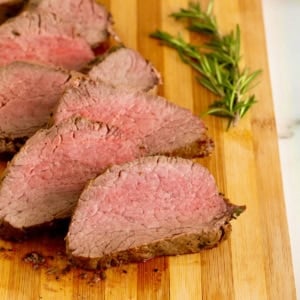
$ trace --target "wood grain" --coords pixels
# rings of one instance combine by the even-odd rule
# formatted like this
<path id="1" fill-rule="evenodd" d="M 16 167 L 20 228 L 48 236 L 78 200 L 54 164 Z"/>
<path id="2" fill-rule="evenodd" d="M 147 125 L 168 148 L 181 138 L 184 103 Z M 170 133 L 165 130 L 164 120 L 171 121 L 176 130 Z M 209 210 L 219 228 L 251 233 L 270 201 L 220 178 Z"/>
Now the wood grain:
<path id="1" fill-rule="evenodd" d="M 230 239 L 215 249 L 197 254 L 166 258 L 158 258 L 142 264 L 134 264 L 108 270 L 106 280 L 100 280 L 100 275 L 74 269 L 61 276 L 62 270 L 67 270 L 67 260 L 63 254 L 64 244 L 62 237 L 42 237 L 19 244 L 0 241 L 0 300 L 71 299 L 75 300 L 102 299 L 150 299 L 166 300 L 197 299 L 218 300 L 263 299 L 296 299 L 283 192 L 280 172 L 276 128 L 269 77 L 261 4 L 259 0 L 234 0 L 230 1 L 215 1 L 215 10 L 222 32 L 226 32 L 239 22 L 242 32 L 243 64 L 253 69 L 262 68 L 261 84 L 254 89 L 260 101 L 236 128 L 226 132 L 226 122 L 212 117 L 205 117 L 205 121 L 216 144 L 216 149 L 211 157 L 199 161 L 210 169 L 217 181 L 219 188 L 234 203 L 247 205 L 247 210 L 238 220 L 233 222 L 233 231 Z M 156 66 L 162 75 L 164 84 L 158 91 L 174 103 L 192 110 L 199 115 L 214 99 L 212 95 L 196 83 L 193 72 L 182 63 L 174 51 L 160 46 L 158 42 L 147 36 L 158 28 L 177 34 L 182 28 L 167 16 L 173 11 L 188 4 L 188 0 L 154 0 L 150 1 L 132 0 L 125 1 L 115 0 L 106 0 L 102 2 L 109 8 L 114 17 L 116 30 L 126 46 L 137 49 Z M 35 268 L 23 260 L 24 256 L 33 250 L 46 256 L 46 264 Z M 199 41 L 196 36 L 185 32 L 184 37 L 194 42 Z M 0 172 L 5 166 L 4 161 L 0 166 Z"/>
<path id="2" fill-rule="evenodd" d="M 263 84 L 259 85 L 256 90 L 261 103 L 254 108 L 251 117 L 251 128 L 253 135 L 253 143 L 255 156 L 256 178 L 258 190 L 258 198 L 260 201 L 260 217 L 262 221 L 261 235 L 263 239 L 264 259 L 264 267 L 267 274 L 272 274 L 272 276 L 266 276 L 267 291 L 270 299 L 295 299 L 295 290 L 293 286 L 293 277 L 287 275 L 292 273 L 292 265 L 290 252 L 288 230 L 285 209 L 285 203 L 283 200 L 283 193 L 277 141 L 274 137 L 276 137 L 276 128 L 275 123 L 271 89 L 269 78 L 265 39 L 263 33 L 259 33 L 251 26 L 244 37 L 245 45 L 254 47 L 252 51 L 260 55 L 251 55 L 249 51 L 245 52 L 245 60 L 254 68 L 262 68 L 264 72 L 262 80 Z M 260 1 L 244 1 L 240 0 L 242 27 L 250 27 L 245 21 L 249 18 L 260 21 L 263 25 L 262 9 Z M 283 274 L 285 274 L 286 279 L 281 282 Z"/>

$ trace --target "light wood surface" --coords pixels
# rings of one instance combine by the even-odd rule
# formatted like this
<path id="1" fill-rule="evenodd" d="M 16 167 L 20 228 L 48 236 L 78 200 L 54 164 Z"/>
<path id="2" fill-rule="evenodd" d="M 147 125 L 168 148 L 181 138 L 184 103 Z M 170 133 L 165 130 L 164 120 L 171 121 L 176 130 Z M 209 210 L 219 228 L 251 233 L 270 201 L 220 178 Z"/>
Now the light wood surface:
<path id="1" fill-rule="evenodd" d="M 142 264 L 134 264 L 108 270 L 106 279 L 98 281 L 98 277 L 80 270 L 73 270 L 61 276 L 61 270 L 67 266 L 66 260 L 63 254 L 65 244 L 61 238 L 46 236 L 19 244 L 0 241 L 0 300 L 39 300 L 62 299 L 66 300 L 111 299 L 115 300 L 136 299 L 146 300 L 155 299 L 169 300 L 204 299 L 211 300 L 250 299 L 291 300 L 296 299 L 288 233 L 280 170 L 276 131 L 267 60 L 261 5 L 260 0 L 237 0 L 227 1 L 215 0 L 215 12 L 223 32 L 227 31 L 237 23 L 241 25 L 242 35 L 243 63 L 253 69 L 263 69 L 260 84 L 254 89 L 260 101 L 236 128 L 226 132 L 224 122 L 212 117 L 206 117 L 205 121 L 216 144 L 216 149 L 211 157 L 199 161 L 209 168 L 214 175 L 221 191 L 236 204 L 247 204 L 247 211 L 233 223 L 233 231 L 230 239 L 215 249 L 198 254 L 155 259 Z M 116 29 L 125 44 L 138 50 L 157 67 L 163 76 L 164 85 L 160 87 L 159 92 L 173 102 L 190 109 L 199 115 L 213 99 L 212 95 L 198 85 L 193 77 L 193 72 L 182 63 L 174 51 L 160 46 L 158 42 L 149 38 L 148 34 L 158 28 L 175 33 L 183 29 L 167 16 L 179 8 L 187 5 L 188 1 L 182 0 L 125 0 L 104 0 L 103 2 L 114 15 Z M 33 250 L 46 256 L 46 264 L 36 269 L 22 260 L 25 255 Z M 187 39 L 196 40 L 194 35 L 184 34 Z M 0 167 L 4 168 L 4 161 Z"/>

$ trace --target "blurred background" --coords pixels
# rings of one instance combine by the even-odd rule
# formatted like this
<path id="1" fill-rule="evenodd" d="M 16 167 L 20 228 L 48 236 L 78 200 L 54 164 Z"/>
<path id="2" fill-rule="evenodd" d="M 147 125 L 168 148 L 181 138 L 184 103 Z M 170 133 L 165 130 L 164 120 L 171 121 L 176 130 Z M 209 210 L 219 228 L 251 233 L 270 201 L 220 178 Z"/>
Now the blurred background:
<path id="1" fill-rule="evenodd" d="M 271 80 L 275 113 L 277 126 L 282 174 L 289 228 L 296 284 L 298 300 L 300 297 L 300 100 L 300 36 L 299 32 L 300 28 L 300 0 L 262 0 L 268 53 Z"/>

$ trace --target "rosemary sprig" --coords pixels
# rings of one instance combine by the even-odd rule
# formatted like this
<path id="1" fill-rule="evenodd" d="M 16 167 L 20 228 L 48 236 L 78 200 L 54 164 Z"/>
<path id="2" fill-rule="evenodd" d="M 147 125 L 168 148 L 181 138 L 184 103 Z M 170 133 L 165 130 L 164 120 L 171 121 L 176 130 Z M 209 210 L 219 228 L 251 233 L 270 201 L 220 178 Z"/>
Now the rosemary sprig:
<path id="1" fill-rule="evenodd" d="M 190 3 L 187 9 L 181 9 L 177 12 L 170 15 L 177 20 L 187 22 L 187 30 L 207 36 L 208 41 L 202 45 L 194 45 L 185 41 L 180 34 L 176 37 L 166 32 L 158 30 L 150 35 L 152 37 L 158 39 L 164 44 L 172 48 L 176 49 L 183 62 L 189 65 L 198 72 L 196 79 L 202 85 L 213 93 L 218 96 L 218 99 L 210 105 L 206 114 L 222 117 L 228 119 L 228 127 L 236 125 L 239 119 L 243 117 L 253 104 L 257 102 L 256 98 L 254 94 L 249 95 L 249 91 L 253 86 L 255 80 L 261 71 L 259 70 L 252 72 L 245 68 L 241 70 L 239 65 L 241 57 L 240 52 L 240 29 L 238 25 L 229 33 L 225 35 L 221 35 L 218 28 L 216 20 L 212 13 L 213 7 L 213 1 L 210 1 L 207 10 L 203 11 L 199 3 Z"/>

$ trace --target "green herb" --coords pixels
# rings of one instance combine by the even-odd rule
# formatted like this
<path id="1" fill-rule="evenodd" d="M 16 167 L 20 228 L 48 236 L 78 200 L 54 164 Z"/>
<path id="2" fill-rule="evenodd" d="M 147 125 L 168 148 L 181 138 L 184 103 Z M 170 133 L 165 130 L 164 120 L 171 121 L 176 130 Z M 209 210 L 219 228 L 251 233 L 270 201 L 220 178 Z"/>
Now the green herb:
<path id="1" fill-rule="evenodd" d="M 180 9 L 180 11 L 170 15 L 177 20 L 186 22 L 188 30 L 205 36 L 208 41 L 202 45 L 194 45 L 185 41 L 180 35 L 176 37 L 166 32 L 158 30 L 150 35 L 152 37 L 158 39 L 164 44 L 172 48 L 176 49 L 183 62 L 191 66 L 199 74 L 196 78 L 198 82 L 213 93 L 219 97 L 210 105 L 206 114 L 222 117 L 228 119 L 228 127 L 236 125 L 240 118 L 243 117 L 252 105 L 257 102 L 254 94 L 249 95 L 249 91 L 253 86 L 255 80 L 261 71 L 259 70 L 251 72 L 246 68 L 241 70 L 239 65 L 241 57 L 240 52 L 240 29 L 238 25 L 229 34 L 221 35 L 217 25 L 216 18 L 212 15 L 213 1 L 210 1 L 207 8 L 204 12 L 199 3 L 190 3 L 187 9 Z"/>

